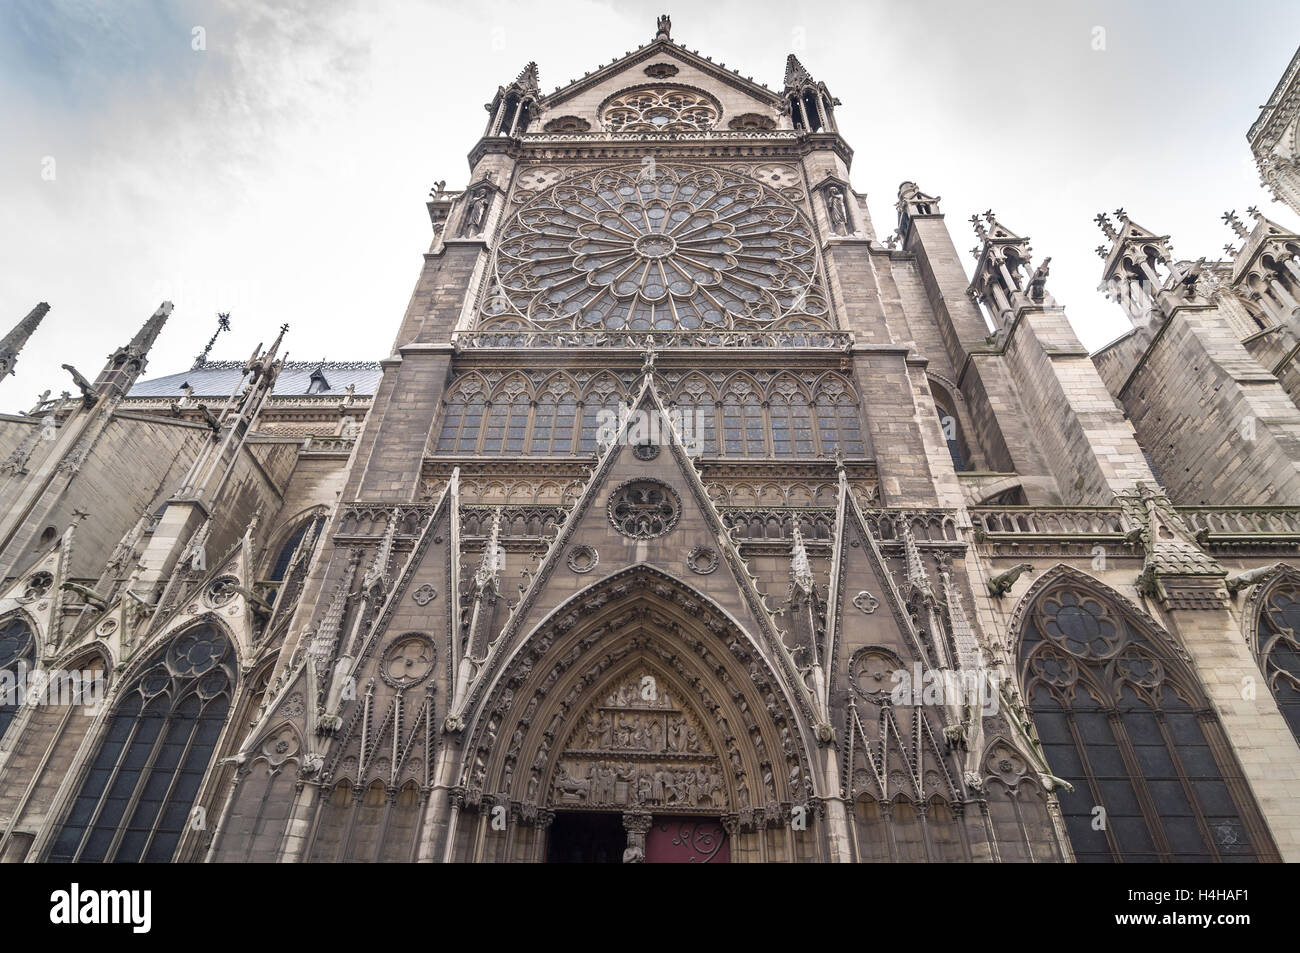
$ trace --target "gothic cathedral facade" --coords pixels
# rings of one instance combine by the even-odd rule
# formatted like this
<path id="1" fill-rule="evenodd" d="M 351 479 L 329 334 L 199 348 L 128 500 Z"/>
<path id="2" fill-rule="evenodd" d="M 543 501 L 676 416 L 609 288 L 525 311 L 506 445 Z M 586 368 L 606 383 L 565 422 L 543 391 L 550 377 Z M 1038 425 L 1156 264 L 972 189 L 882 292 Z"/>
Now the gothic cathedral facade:
<path id="1" fill-rule="evenodd" d="M 187 372 L 141 381 L 149 349 L 172 310 L 165 303 L 92 382 L 69 366 L 74 389 L 0 423 L 0 680 L 21 687 L 0 704 L 0 859 L 9 862 L 182 861 L 715 862 L 1300 860 L 1300 507 L 1299 236 L 1255 210 L 1225 260 L 1186 262 L 1123 211 L 1102 216 L 1104 280 L 1134 329 L 1093 356 L 1081 346 L 1026 240 L 989 212 L 976 218 L 976 277 L 964 273 L 938 197 L 903 182 L 891 225 L 879 230 L 849 179 L 853 151 L 837 130 L 838 99 L 792 55 L 775 90 L 677 43 L 665 16 L 649 43 L 546 95 L 532 63 L 492 97 L 464 190 L 433 189 L 427 204 L 434 234 L 390 356 L 378 363 L 287 363 L 280 338 L 245 362 L 198 359 Z M 40 305 L 0 345 L 4 372 L 49 310 Z"/>

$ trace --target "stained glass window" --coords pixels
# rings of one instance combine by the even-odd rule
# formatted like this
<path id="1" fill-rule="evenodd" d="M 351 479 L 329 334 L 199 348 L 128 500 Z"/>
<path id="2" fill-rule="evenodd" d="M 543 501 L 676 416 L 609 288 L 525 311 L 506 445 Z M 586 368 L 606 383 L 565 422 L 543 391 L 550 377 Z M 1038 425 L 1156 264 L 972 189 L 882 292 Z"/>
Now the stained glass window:
<path id="1" fill-rule="evenodd" d="M 0 739 L 4 734 L 20 707 L 18 674 L 20 662 L 30 668 L 34 655 L 34 637 L 31 627 L 20 616 L 12 616 L 0 624 L 0 672 L 8 672 L 13 679 L 13 691 L 0 697 Z"/>
<path id="2" fill-rule="evenodd" d="M 1282 714 L 1294 736 L 1300 741 L 1300 582 L 1288 577 L 1266 594 L 1257 637 L 1257 650 L 1262 670 Z"/>
<path id="3" fill-rule="evenodd" d="M 120 697 L 94 759 L 47 859 L 53 862 L 171 862 L 227 717 L 235 681 L 235 663 L 231 643 L 213 626 L 200 626 L 176 637 Z"/>
<path id="4" fill-rule="evenodd" d="M 1207 861 L 1254 860 L 1273 856 L 1260 825 L 1252 797 L 1214 714 L 1186 665 L 1171 648 L 1144 634 L 1103 599 L 1073 587 L 1061 587 L 1041 597 L 1027 623 L 1021 649 L 1024 685 L 1050 771 L 1072 784 L 1073 791 L 1059 791 L 1061 812 L 1077 860 L 1081 862 Z"/>
<path id="5" fill-rule="evenodd" d="M 574 177 L 532 198 L 506 226 L 495 256 L 495 276 L 486 284 L 481 329 L 615 330 L 650 331 L 829 327 L 812 224 L 785 197 L 759 182 L 725 170 L 654 163 Z"/>

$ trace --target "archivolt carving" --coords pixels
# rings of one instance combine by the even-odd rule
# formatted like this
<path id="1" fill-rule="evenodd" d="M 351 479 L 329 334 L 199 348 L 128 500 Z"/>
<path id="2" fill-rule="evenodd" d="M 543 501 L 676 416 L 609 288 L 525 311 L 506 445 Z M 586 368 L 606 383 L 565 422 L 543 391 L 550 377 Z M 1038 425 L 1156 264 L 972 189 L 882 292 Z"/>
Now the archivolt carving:
<path id="1" fill-rule="evenodd" d="M 563 605 L 515 653 L 478 710 L 468 735 L 462 783 L 466 805 L 476 806 L 481 798 L 498 794 L 528 807 L 550 799 L 557 807 L 587 803 L 648 804 L 717 811 L 722 797 L 711 769 L 716 763 L 726 786 L 725 803 L 755 824 L 780 817 L 791 803 L 803 803 L 813 794 L 801 725 L 770 666 L 738 629 L 696 592 L 644 566 L 606 580 Z M 639 690 L 648 674 L 671 703 L 668 708 L 641 708 L 626 692 L 633 678 Z M 661 729 L 652 728 L 647 720 L 652 710 L 666 715 Z M 656 777 L 650 766 L 672 774 L 673 795 L 668 792 L 668 773 Z"/>
<path id="2" fill-rule="evenodd" d="M 596 701 L 581 714 L 564 745 L 547 787 L 550 805 L 643 807 L 680 812 L 704 811 L 712 814 L 728 809 L 728 785 L 721 760 L 713 748 L 709 732 L 668 676 L 648 665 L 634 665 L 596 695 Z"/>

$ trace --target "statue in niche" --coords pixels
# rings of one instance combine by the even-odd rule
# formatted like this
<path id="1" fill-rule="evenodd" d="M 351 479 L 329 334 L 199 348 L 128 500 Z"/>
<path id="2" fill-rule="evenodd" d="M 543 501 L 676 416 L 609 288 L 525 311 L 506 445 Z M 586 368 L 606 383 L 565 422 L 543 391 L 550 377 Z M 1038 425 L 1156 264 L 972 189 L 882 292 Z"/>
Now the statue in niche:
<path id="1" fill-rule="evenodd" d="M 831 184 L 826 189 L 826 200 L 827 210 L 832 229 L 836 234 L 847 235 L 851 233 L 851 227 L 846 199 L 843 188 L 837 184 Z"/>
<path id="2" fill-rule="evenodd" d="M 476 190 L 467 207 L 461 231 L 462 236 L 475 235 L 480 235 L 486 222 L 491 203 L 492 193 L 490 189 L 483 187 Z"/>

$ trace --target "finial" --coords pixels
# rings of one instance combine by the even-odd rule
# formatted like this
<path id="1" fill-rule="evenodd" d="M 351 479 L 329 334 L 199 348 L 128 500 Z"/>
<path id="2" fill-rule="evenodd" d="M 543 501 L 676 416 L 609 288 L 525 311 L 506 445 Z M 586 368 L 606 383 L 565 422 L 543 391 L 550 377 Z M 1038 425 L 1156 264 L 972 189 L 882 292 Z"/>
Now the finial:
<path id="1" fill-rule="evenodd" d="M 1117 219 L 1122 223 L 1128 224 L 1129 219 L 1124 208 L 1122 207 L 1116 209 L 1114 213 Z"/>
<path id="2" fill-rule="evenodd" d="M 1263 218 L 1262 214 L 1256 206 L 1252 205 L 1247 208 L 1247 211 L 1250 216 L 1257 221 Z"/>
<path id="3" fill-rule="evenodd" d="M 1238 252 L 1234 246 L 1230 244 L 1225 244 L 1223 247 L 1225 253 L 1229 259 L 1235 259 Z"/>
<path id="4" fill-rule="evenodd" d="M 1108 256 L 1108 251 L 1106 247 L 1102 245 L 1100 245 L 1095 248 L 1096 255 L 1104 261 Z"/>
<path id="5" fill-rule="evenodd" d="M 1117 239 L 1118 234 L 1105 212 L 1099 212 L 1094 218 L 1094 220 L 1107 238 L 1113 241 Z"/>
<path id="6" fill-rule="evenodd" d="M 1249 233 L 1236 214 L 1235 210 L 1231 210 L 1226 212 L 1221 216 L 1221 220 L 1230 227 L 1235 234 L 1240 238 L 1244 239 L 1248 237 Z"/>
<path id="7" fill-rule="evenodd" d="M 969 220 L 978 238 L 984 241 L 987 237 L 987 233 L 984 224 L 982 223 L 979 215 L 972 215 Z"/>

